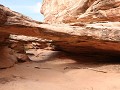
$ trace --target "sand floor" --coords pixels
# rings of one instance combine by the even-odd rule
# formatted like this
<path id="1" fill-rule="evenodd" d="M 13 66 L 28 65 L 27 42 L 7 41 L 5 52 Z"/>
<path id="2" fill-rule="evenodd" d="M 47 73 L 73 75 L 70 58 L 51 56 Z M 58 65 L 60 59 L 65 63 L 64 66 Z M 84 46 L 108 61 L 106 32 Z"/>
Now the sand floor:
<path id="1" fill-rule="evenodd" d="M 31 57 L 33 60 L 33 61 L 22 63 L 15 64 L 15 66 L 7 69 L 0 69 L 0 90 L 120 90 L 120 63 L 119 61 L 115 62 L 113 61 L 109 61 L 109 60 L 105 62 L 104 60 L 102 61 L 101 62 L 102 58 L 86 57 L 80 56 L 76 56 L 72 57 L 71 55 L 67 55 L 63 53 L 60 52 L 46 51 L 47 50 L 40 52 L 37 51 L 38 55 L 37 54 L 37 58 L 34 59 L 31 55 Z M 47 58 L 44 57 L 48 56 L 47 57 Z M 41 59 L 42 57 L 43 59 L 43 60 Z"/>

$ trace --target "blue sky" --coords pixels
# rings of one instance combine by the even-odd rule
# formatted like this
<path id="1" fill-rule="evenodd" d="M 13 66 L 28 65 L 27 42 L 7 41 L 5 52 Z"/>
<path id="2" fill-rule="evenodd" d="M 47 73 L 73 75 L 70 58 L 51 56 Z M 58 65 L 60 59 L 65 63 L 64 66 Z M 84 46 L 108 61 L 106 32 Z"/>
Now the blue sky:
<path id="1" fill-rule="evenodd" d="M 43 21 L 43 17 L 44 18 L 42 14 L 40 14 L 40 8 L 42 4 L 42 0 L 0 0 L 0 4 L 4 5 L 15 11 L 19 12 L 25 15 L 30 17 L 35 20 L 42 21 Z"/>

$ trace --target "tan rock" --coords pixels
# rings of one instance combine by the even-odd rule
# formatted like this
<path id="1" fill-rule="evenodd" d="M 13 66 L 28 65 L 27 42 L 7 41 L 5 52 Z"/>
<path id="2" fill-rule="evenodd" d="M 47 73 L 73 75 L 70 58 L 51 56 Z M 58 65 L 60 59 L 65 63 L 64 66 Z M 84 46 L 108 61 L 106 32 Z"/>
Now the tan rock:
<path id="1" fill-rule="evenodd" d="M 17 62 L 17 60 L 15 56 L 14 55 L 14 51 L 12 49 L 8 48 L 8 43 L 6 42 L 9 37 L 9 34 L 8 33 L 0 32 L 0 69 L 3 68 L 7 68 L 12 66 L 16 63 L 14 62 Z M 2 22 L 1 24 L 3 24 Z"/>
<path id="2" fill-rule="evenodd" d="M 41 10 L 41 12 L 45 17 L 44 21 L 47 23 L 63 23 L 80 22 L 90 22 L 107 21 L 120 21 L 120 0 L 43 0 L 43 4 Z"/>
<path id="3" fill-rule="evenodd" d="M 27 55 L 25 54 L 20 53 L 16 53 L 15 55 L 19 63 L 20 62 L 24 62 L 29 61 L 29 59 Z"/>
<path id="4" fill-rule="evenodd" d="M 12 50 L 6 46 L 0 46 L 0 70 L 1 68 L 5 68 L 12 67 L 15 63 L 16 61 L 17 63 L 17 60 L 15 56 L 14 57 L 14 53 L 13 50 Z"/>
<path id="5" fill-rule="evenodd" d="M 0 28 L 0 32 L 23 35 L 30 36 L 47 39 L 52 40 L 57 49 L 69 52 L 79 53 L 83 53 L 85 54 L 90 53 L 92 54 L 100 52 L 109 54 L 110 55 L 114 54 L 118 55 L 120 51 L 120 27 L 120 22 L 95 22 L 89 23 L 89 24 L 85 22 L 85 23 L 80 22 L 67 24 L 41 24 L 38 22 L 30 20 L 27 18 L 22 19 L 22 17 L 19 17 L 21 21 L 18 24 L 16 20 L 19 15 L 15 14 L 12 17 L 15 17 L 13 20 L 14 21 L 6 21 Z M 14 11 L 9 10 L 9 13 L 11 13 Z M 9 17 L 7 18 L 12 18 L 8 15 Z"/>

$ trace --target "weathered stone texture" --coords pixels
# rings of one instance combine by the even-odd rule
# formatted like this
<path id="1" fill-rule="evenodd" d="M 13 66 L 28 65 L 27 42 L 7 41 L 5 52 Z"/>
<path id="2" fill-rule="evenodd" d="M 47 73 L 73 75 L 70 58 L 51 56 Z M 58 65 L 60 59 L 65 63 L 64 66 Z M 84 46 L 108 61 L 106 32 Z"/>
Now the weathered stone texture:
<path id="1" fill-rule="evenodd" d="M 0 54 L 2 55 L 0 61 L 0 68 L 10 67 L 14 65 L 15 61 L 16 58 L 24 61 L 28 58 L 24 55 L 24 47 L 21 47 L 22 45 L 18 43 L 17 45 L 18 47 L 17 48 L 14 44 L 11 48 L 21 53 L 17 54 L 19 53 L 10 54 L 11 52 L 5 47 L 9 46 L 4 42 L 8 41 L 9 34 L 14 34 L 21 35 L 30 36 L 39 38 L 48 39 L 52 42 L 51 43 L 55 45 L 55 49 L 60 50 L 61 50 L 73 53 L 80 53 L 86 55 L 92 54 L 92 55 L 100 53 L 100 54 L 104 55 L 112 55 L 119 56 L 120 54 L 120 12 L 120 7 L 119 0 L 44 0 L 41 12 L 44 14 L 46 24 L 41 22 L 35 21 L 19 13 L 13 11 L 1 5 L 0 6 L 0 36 L 0 50 L 1 48 Z M 26 43 L 29 40 L 25 40 L 22 38 Z M 37 40 L 35 38 L 31 41 Z M 51 23 L 52 24 L 47 24 L 47 23 Z M 58 24 L 58 23 L 62 23 L 63 24 Z"/>
<path id="2" fill-rule="evenodd" d="M 90 22 L 107 21 L 120 21 L 120 0 L 43 0 L 43 4 L 42 7 L 41 12 L 45 17 L 44 21 L 47 23 L 63 23 L 80 22 Z"/>

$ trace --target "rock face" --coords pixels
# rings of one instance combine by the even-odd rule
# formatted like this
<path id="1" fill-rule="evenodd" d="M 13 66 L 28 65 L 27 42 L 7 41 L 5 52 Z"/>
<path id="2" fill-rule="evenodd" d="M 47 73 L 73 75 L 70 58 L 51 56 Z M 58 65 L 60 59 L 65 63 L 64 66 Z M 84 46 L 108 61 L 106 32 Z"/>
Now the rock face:
<path id="1" fill-rule="evenodd" d="M 118 0 L 111 0 L 113 1 L 108 0 L 108 2 L 108 4 L 103 2 L 104 1 L 100 0 L 98 4 L 97 2 L 98 0 L 88 0 L 81 0 L 77 1 L 80 3 L 76 3 L 77 0 L 75 0 L 70 3 L 70 1 L 63 1 L 60 3 L 67 3 L 65 7 L 63 10 L 67 7 L 70 13 L 65 14 L 59 9 L 63 8 L 54 7 L 55 10 L 52 9 L 50 10 L 49 9 L 53 4 L 58 5 L 58 3 L 49 0 L 48 1 L 44 0 L 42 10 L 43 14 L 44 12 L 45 18 L 45 22 L 50 23 L 58 23 L 63 22 L 61 23 L 66 23 L 68 22 L 70 24 L 47 24 L 36 21 L 33 20 L 19 13 L 13 11 L 1 5 L 0 6 L 0 45 L 1 49 L 0 53 L 6 52 L 4 54 L 0 54 L 3 59 L 1 57 L 0 62 L 0 68 L 9 67 L 13 65 L 15 60 L 11 55 L 4 47 L 6 48 L 8 40 L 9 34 L 15 34 L 36 37 L 39 42 L 38 38 L 48 39 L 52 42 L 51 43 L 55 45 L 55 49 L 75 53 L 80 53 L 86 55 L 92 54 L 90 55 L 92 55 L 100 53 L 100 54 L 105 55 L 103 54 L 119 56 L 120 54 L 120 27 L 119 16 L 120 14 L 115 14 L 119 5 Z M 58 16 L 57 20 L 55 17 L 54 19 L 56 9 L 57 11 L 62 13 Z M 24 61 L 25 56 L 20 54 L 16 54 L 17 58 L 20 59 L 22 58 L 20 57 L 24 57 L 23 60 Z M 99 5 L 99 8 L 104 4 L 106 6 L 105 10 L 104 8 L 100 11 L 98 8 Z M 74 10 L 68 8 L 69 5 L 69 7 L 74 4 L 75 4 L 76 8 L 73 8 Z M 72 15 L 74 17 L 79 17 L 76 19 L 72 19 L 71 17 L 67 16 L 68 14 Z M 22 50 L 20 46 L 20 48 L 14 48 L 14 44 L 12 49 Z M 80 15 L 77 15 L 76 10 L 78 10 Z M 113 9 L 114 13 L 110 13 L 109 11 L 112 10 Z M 111 6 L 118 5 L 111 9 Z M 7 64 L 3 67 L 2 65 L 3 63 Z M 97 18 L 97 19 L 92 18 L 93 16 L 97 17 Z M 97 5 L 96 8 L 91 5 Z M 106 10 L 105 14 L 102 12 Z M 100 12 L 104 14 L 99 14 L 98 12 Z M 101 15 L 99 19 L 98 16 L 100 15 Z M 36 40 L 34 37 L 33 41 Z M 51 13 L 54 12 L 54 15 Z M 91 12 L 92 13 L 87 13 L 87 12 Z M 107 2 L 106 0 L 104 0 L 105 2 Z M 46 11 L 47 9 L 48 7 L 48 11 Z M 91 11 L 90 6 L 92 9 Z M 77 6 L 81 5 L 80 6 L 80 7 Z M 47 14 L 48 17 L 46 17 Z M 27 42 L 26 39 L 25 42 Z M 87 10 L 85 9 L 88 8 Z M 95 9 L 96 11 L 93 10 Z M 104 16 L 107 15 L 106 17 Z M 73 22 L 75 23 L 70 23 Z"/>
<path id="2" fill-rule="evenodd" d="M 17 60 L 15 56 L 14 55 L 14 51 L 12 49 L 8 48 L 8 46 L 9 42 L 8 44 L 6 40 L 8 39 L 9 35 L 10 34 L 6 33 L 0 32 L 0 68 L 5 68 L 13 66 L 16 61 L 17 63 Z"/>
<path id="3" fill-rule="evenodd" d="M 12 51 L 9 47 L 8 49 L 8 43 L 6 42 L 9 36 L 9 34 L 8 33 L 0 32 L 0 68 L 5 68 L 13 66 L 14 64 L 17 60 L 13 53 L 13 49 Z M 2 19 L 4 18 L 0 18 Z M 3 20 L 3 21 L 4 21 L 5 20 Z M 2 22 L 1 21 L 1 23 L 2 23 Z"/>
<path id="4" fill-rule="evenodd" d="M 55 42 L 55 45 L 61 49 L 67 51 L 77 52 L 82 53 L 90 53 L 94 54 L 96 52 L 108 52 L 112 54 L 114 50 L 116 51 L 117 50 L 119 50 L 120 46 L 120 42 L 112 39 L 113 37 L 120 38 L 120 28 L 119 30 L 120 24 L 120 0 L 43 0 L 43 4 L 41 9 L 41 13 L 45 16 L 44 22 L 47 23 L 53 24 L 56 23 L 65 23 L 71 26 L 69 27 L 62 27 L 60 31 L 58 32 L 62 32 L 66 30 L 67 30 L 71 36 L 69 37 L 69 35 L 65 35 L 68 37 L 63 37 L 65 41 L 65 38 L 68 38 L 68 41 L 66 42 L 60 41 L 62 42 Z M 74 37 L 71 35 L 75 34 L 75 36 Z M 116 52 L 117 54 L 120 53 L 120 52 Z M 116 49 L 114 48 L 112 47 L 116 47 Z"/>
<path id="5" fill-rule="evenodd" d="M 3 9 L 0 10 L 2 10 L 6 13 L 10 13 L 5 15 L 7 15 L 7 21 L 3 24 L 2 24 L 0 28 L 0 32 L 15 34 L 25 35 L 27 36 L 31 36 L 35 37 L 48 39 L 52 40 L 55 45 L 61 50 L 72 52 L 78 52 L 76 53 L 82 52 L 86 52 L 90 51 L 94 49 L 94 51 L 112 51 L 119 52 L 120 50 L 120 22 L 96 22 L 88 24 L 89 23 L 85 23 L 77 22 L 79 23 L 61 24 L 50 24 L 52 25 L 47 24 L 43 24 L 39 22 L 32 20 L 18 13 L 14 12 L 7 8 L 7 12 L 5 7 L 2 6 Z M 15 18 L 11 20 L 10 18 Z M 20 21 L 20 22 L 17 21 L 21 20 Z M 11 15 L 12 13 L 12 17 Z M 29 34 L 28 32 L 29 30 Z"/>
<path id="6" fill-rule="evenodd" d="M 14 51 L 6 46 L 0 46 L 0 69 L 3 68 L 7 68 L 13 66 L 15 63 L 16 61 L 17 63 L 17 59 L 14 54 Z"/>
<path id="7" fill-rule="evenodd" d="M 42 7 L 41 12 L 45 17 L 45 22 L 48 23 L 62 23 L 79 22 L 90 22 L 107 21 L 120 21 L 120 0 L 43 0 L 43 4 Z"/>
<path id="8" fill-rule="evenodd" d="M 22 51 L 22 55 L 20 55 L 20 53 L 20 49 L 19 51 L 14 50 L 9 46 L 11 46 L 11 42 L 9 41 L 9 37 L 10 33 L 2 32 L 0 32 L 0 68 L 7 68 L 13 66 L 18 60 L 18 58 L 23 59 L 23 56 L 22 58 L 19 56 L 25 55 L 24 56 L 26 55 L 24 54 L 23 53 Z M 29 20 L 33 21 L 31 19 L 27 19 L 27 17 L 23 16 L 23 15 L 10 10 L 10 9 L 5 7 L 2 5 L 0 5 L 0 27 L 2 27 L 5 23 L 6 25 L 9 24 L 10 26 L 11 22 L 14 23 L 18 24 L 19 23 L 23 20 L 26 19 L 29 21 Z M 9 29 L 8 27 L 7 32 Z M 23 22 L 22 24 L 24 24 Z M 18 54 L 17 52 L 18 52 L 19 52 Z M 27 24 L 27 21 L 26 22 Z"/>

